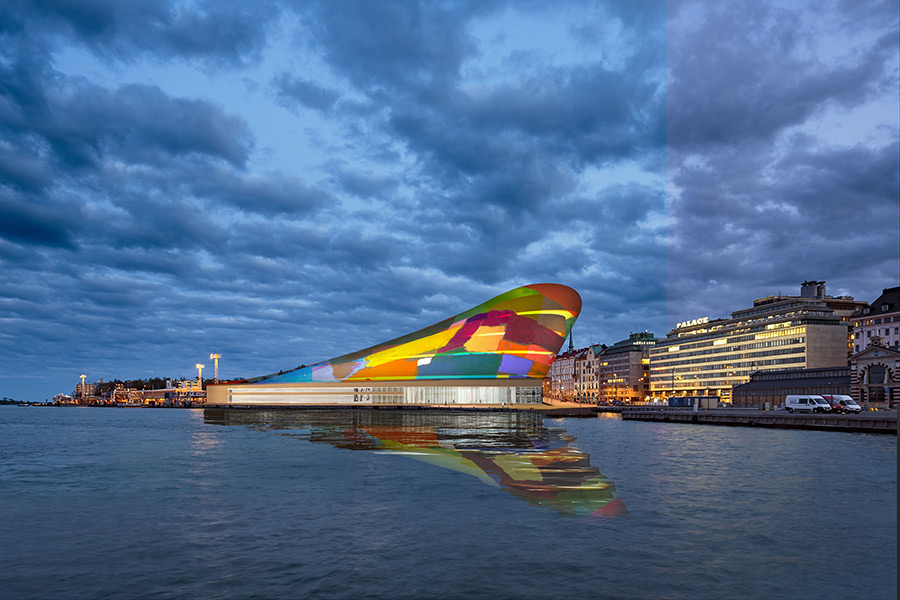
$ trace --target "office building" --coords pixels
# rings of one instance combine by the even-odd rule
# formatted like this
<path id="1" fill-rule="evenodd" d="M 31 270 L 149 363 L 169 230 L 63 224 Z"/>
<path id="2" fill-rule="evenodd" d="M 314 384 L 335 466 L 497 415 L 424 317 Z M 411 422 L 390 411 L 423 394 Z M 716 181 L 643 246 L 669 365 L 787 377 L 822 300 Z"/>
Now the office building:
<path id="1" fill-rule="evenodd" d="M 650 380 L 651 396 L 659 398 L 677 396 L 719 396 L 722 401 L 731 402 L 732 387 L 748 382 L 751 374 L 758 371 L 773 371 L 847 366 L 850 347 L 851 316 L 867 304 L 846 296 L 835 297 L 827 296 L 825 282 L 808 281 L 801 284 L 800 296 L 774 295 L 754 300 L 753 306 L 733 312 L 730 318 L 713 319 L 702 317 L 680 323 L 650 350 Z"/>
<path id="2" fill-rule="evenodd" d="M 650 360 L 649 355 L 650 350 L 658 341 L 653 334 L 645 331 L 631 334 L 628 339 L 622 340 L 604 349 L 598 365 L 598 377 L 600 389 L 600 399 L 608 401 L 638 402 L 648 400 L 650 392 L 649 379 Z"/>

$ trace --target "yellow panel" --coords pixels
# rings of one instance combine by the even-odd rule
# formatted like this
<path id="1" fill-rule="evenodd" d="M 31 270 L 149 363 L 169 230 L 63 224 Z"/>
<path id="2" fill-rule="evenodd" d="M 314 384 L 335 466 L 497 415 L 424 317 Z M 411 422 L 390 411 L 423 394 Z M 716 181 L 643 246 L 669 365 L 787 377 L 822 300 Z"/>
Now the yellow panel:
<path id="1" fill-rule="evenodd" d="M 505 327 L 498 326 L 492 327 L 480 327 L 470 339 L 466 342 L 464 346 L 467 351 L 474 352 L 495 352 L 505 332 Z"/>
<path id="2" fill-rule="evenodd" d="M 366 363 L 369 368 L 399 359 L 410 359 L 433 355 L 436 350 L 446 345 L 453 337 L 461 327 L 463 323 L 458 323 L 433 335 L 409 342 L 405 344 L 374 353 L 367 358 Z"/>

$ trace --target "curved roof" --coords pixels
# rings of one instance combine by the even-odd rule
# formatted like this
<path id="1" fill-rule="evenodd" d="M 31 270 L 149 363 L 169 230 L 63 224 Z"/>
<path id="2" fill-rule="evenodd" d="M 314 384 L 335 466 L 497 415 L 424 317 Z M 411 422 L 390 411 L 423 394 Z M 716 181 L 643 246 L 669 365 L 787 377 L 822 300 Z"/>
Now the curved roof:
<path id="1" fill-rule="evenodd" d="M 348 382 L 408 380 L 454 379 L 544 378 L 581 310 L 582 300 L 573 288 L 558 284 L 534 284 L 513 289 L 457 315 L 430 326 L 387 342 L 316 364 L 278 374 L 252 379 L 247 383 Z"/>

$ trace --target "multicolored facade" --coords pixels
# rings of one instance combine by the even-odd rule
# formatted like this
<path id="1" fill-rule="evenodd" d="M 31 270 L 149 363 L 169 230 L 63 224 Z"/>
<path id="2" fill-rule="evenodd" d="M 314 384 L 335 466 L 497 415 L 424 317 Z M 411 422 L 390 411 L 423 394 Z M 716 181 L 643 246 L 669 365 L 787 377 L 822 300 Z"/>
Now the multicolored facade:
<path id="1" fill-rule="evenodd" d="M 446 320 L 387 342 L 330 360 L 284 372 L 241 381 L 209 386 L 207 404 L 496 404 L 540 401 L 540 385 L 581 310 L 581 298 L 575 290 L 560 284 L 535 284 L 514 289 Z"/>

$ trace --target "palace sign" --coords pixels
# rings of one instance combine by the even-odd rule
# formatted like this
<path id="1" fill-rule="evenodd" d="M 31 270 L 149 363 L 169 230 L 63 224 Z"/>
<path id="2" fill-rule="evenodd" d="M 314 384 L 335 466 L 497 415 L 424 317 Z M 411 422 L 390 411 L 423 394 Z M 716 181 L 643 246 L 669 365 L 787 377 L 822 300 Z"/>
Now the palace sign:
<path id="1" fill-rule="evenodd" d="M 703 324 L 710 322 L 709 321 L 709 317 L 700 318 L 688 321 L 680 322 L 676 324 L 676 328 L 681 328 Z"/>

